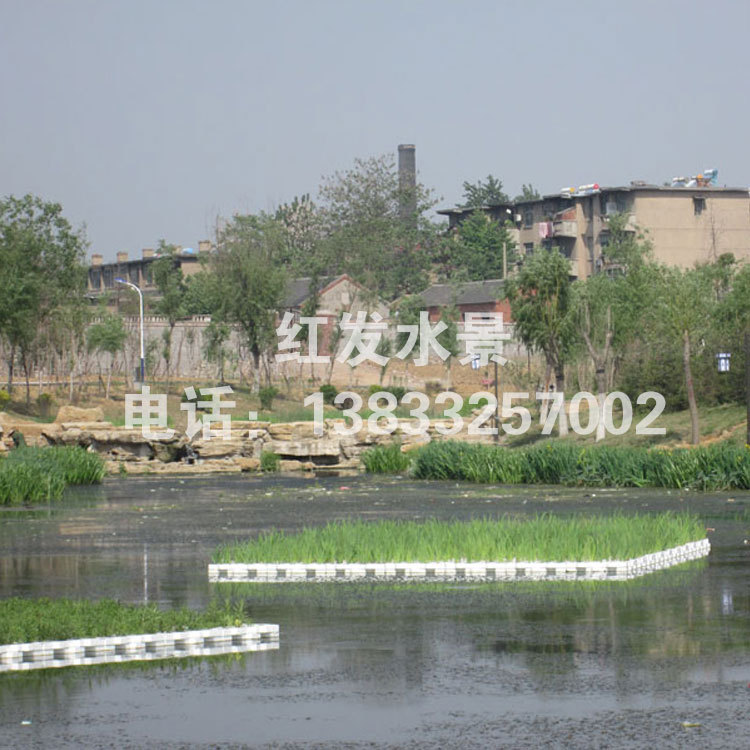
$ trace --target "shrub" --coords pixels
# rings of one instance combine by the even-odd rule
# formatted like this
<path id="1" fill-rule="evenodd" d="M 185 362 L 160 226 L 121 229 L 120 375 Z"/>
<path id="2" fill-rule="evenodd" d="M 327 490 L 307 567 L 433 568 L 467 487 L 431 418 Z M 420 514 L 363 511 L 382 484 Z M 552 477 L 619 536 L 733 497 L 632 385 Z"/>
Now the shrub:
<path id="1" fill-rule="evenodd" d="M 208 400 L 207 397 L 203 397 L 200 393 L 200 388 L 195 388 L 195 392 L 196 394 L 195 398 L 190 398 L 186 392 L 183 392 L 181 399 L 182 404 L 188 403 L 195 404 L 197 410 L 210 411 L 211 407 L 199 405 L 202 400 Z"/>
<path id="2" fill-rule="evenodd" d="M 260 467 L 263 472 L 273 473 L 279 471 L 280 467 L 280 457 L 276 453 L 268 451 L 262 451 L 260 459 Z"/>
<path id="3" fill-rule="evenodd" d="M 320 386 L 319 390 L 323 395 L 323 399 L 325 404 L 333 405 L 335 397 L 338 393 L 337 388 L 333 385 L 329 383 Z"/>
<path id="4" fill-rule="evenodd" d="M 3 410 L 10 400 L 10 396 L 8 392 L 4 389 L 0 389 L 0 411 Z"/>
<path id="5" fill-rule="evenodd" d="M 260 401 L 261 409 L 268 411 L 273 409 L 273 399 L 278 395 L 279 391 L 275 386 L 268 386 L 267 387 L 261 388 L 258 393 Z"/>
<path id="6" fill-rule="evenodd" d="M 50 414 L 53 401 L 52 395 L 48 393 L 40 393 L 37 399 L 37 404 L 39 412 L 39 416 L 46 419 Z"/>
<path id="7" fill-rule="evenodd" d="M 399 403 L 407 391 L 407 388 L 400 386 L 383 386 L 375 384 L 369 387 L 369 394 L 371 395 L 381 391 L 393 394 Z"/>

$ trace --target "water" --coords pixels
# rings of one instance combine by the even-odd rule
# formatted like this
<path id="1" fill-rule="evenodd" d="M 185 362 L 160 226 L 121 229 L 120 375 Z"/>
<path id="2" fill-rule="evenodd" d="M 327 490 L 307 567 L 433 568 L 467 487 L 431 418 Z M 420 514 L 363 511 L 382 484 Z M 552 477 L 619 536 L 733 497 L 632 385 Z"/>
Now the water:
<path id="1" fill-rule="evenodd" d="M 254 620 L 281 624 L 281 649 L 238 658 L 57 670 L 0 676 L 0 746 L 7 747 L 448 747 L 741 747 L 750 727 L 750 545 L 750 494 L 486 487 L 367 478 L 211 478 L 108 480 L 103 487 L 76 491 L 68 505 L 32 512 L 0 511 L 0 596 L 116 597 L 124 601 L 203 607 L 215 596 L 245 598 Z M 367 585 L 349 584 L 254 586 L 207 584 L 206 566 L 213 547 L 275 526 L 287 529 L 344 518 L 465 518 L 505 513 L 645 511 L 668 509 L 692 510 L 705 518 L 713 548 L 709 561 L 653 575 L 638 582 L 590 584 Z"/>

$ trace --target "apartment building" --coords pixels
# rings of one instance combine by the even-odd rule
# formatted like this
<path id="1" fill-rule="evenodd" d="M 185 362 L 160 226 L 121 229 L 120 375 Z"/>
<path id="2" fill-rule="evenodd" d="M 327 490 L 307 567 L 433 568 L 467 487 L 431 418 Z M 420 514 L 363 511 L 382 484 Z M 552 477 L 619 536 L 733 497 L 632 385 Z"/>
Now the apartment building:
<path id="1" fill-rule="evenodd" d="M 655 257 L 663 263 L 689 268 L 697 262 L 709 262 L 724 253 L 733 253 L 735 257 L 750 260 L 750 194 L 747 188 L 658 186 L 635 182 L 627 187 L 604 187 L 589 185 L 540 198 L 483 208 L 490 216 L 500 222 L 511 221 L 511 231 L 520 251 L 529 253 L 537 246 L 557 246 L 571 261 L 571 276 L 584 279 L 601 269 L 606 262 L 606 248 L 609 241 L 609 220 L 613 214 L 626 213 L 628 231 L 643 233 L 652 243 Z M 437 212 L 448 217 L 450 228 L 457 227 L 472 209 L 454 208 Z"/>

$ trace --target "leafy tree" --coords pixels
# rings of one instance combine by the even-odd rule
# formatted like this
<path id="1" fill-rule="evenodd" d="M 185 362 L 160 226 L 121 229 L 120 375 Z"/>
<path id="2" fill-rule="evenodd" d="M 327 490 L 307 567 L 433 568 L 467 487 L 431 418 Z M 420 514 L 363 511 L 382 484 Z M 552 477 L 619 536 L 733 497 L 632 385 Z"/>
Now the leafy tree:
<path id="1" fill-rule="evenodd" d="M 93 351 L 110 354 L 105 394 L 105 398 L 109 399 L 112 371 L 116 354 L 123 349 L 127 336 L 122 320 L 118 315 L 104 314 L 98 323 L 94 324 L 88 328 L 86 335 L 89 353 Z"/>
<path id="2" fill-rule="evenodd" d="M 202 315 L 214 315 L 220 306 L 219 292 L 214 274 L 209 270 L 201 270 L 187 277 L 185 281 L 185 291 L 182 300 L 182 311 L 185 316 Z"/>
<path id="3" fill-rule="evenodd" d="M 543 353 L 549 371 L 554 372 L 557 392 L 564 393 L 564 367 L 576 338 L 576 333 L 572 312 L 572 295 L 569 277 L 570 261 L 555 248 L 548 249 L 540 248 L 529 256 L 516 277 L 509 279 L 506 285 L 516 332 L 527 348 Z M 565 433 L 567 426 L 561 413 L 561 434 Z"/>
<path id="4" fill-rule="evenodd" d="M 80 305 L 85 290 L 86 276 L 84 261 L 85 240 L 82 232 L 73 230 L 69 222 L 63 217 L 61 204 L 44 201 L 36 196 L 26 195 L 21 198 L 11 196 L 0 201 L 0 267 L 2 271 L 2 286 L 0 290 L 0 335 L 8 343 L 8 391 L 12 392 L 15 358 L 19 353 L 26 377 L 26 391 L 27 405 L 30 400 L 29 377 L 32 362 L 40 331 L 60 311 L 72 305 Z"/>
<path id="5" fill-rule="evenodd" d="M 463 184 L 463 195 L 464 201 L 460 206 L 464 208 L 480 208 L 488 206 L 495 206 L 511 202 L 509 196 L 502 190 L 503 184 L 499 179 L 489 174 L 485 181 L 479 180 L 475 183 L 471 183 L 466 180 Z"/>
<path id="6" fill-rule="evenodd" d="M 405 221 L 400 211 L 405 198 L 400 187 L 395 161 L 391 154 L 365 160 L 355 160 L 354 169 L 325 178 L 320 188 L 321 215 L 324 238 L 318 245 L 318 270 L 327 273 L 347 272 L 367 289 L 390 299 L 423 289 L 427 283 L 428 254 L 424 249 L 434 231 L 424 214 L 434 204 L 428 192 L 420 184 L 415 187 L 414 202 L 416 206 L 414 215 Z"/>
<path id="7" fill-rule="evenodd" d="M 322 218 L 321 213 L 308 194 L 299 197 L 295 196 L 291 203 L 282 204 L 276 211 L 273 218 L 278 222 L 282 230 L 282 253 L 280 261 L 286 265 L 292 274 L 298 275 L 313 274 L 319 271 L 316 253 L 323 234 Z"/>
<path id="8" fill-rule="evenodd" d="M 520 195 L 516 196 L 515 201 L 526 201 L 537 200 L 541 198 L 541 194 L 535 189 L 531 183 L 527 184 L 522 184 L 522 192 Z"/>
<path id="9" fill-rule="evenodd" d="M 160 239 L 157 252 L 161 255 L 152 264 L 153 281 L 159 292 L 160 298 L 156 305 L 156 311 L 167 319 L 168 327 L 163 334 L 163 355 L 166 365 L 167 392 L 169 392 L 170 370 L 173 333 L 177 321 L 186 314 L 184 306 L 186 287 L 182 271 L 174 255 L 176 247 Z"/>
<path id="10" fill-rule="evenodd" d="M 204 355 L 208 361 L 217 365 L 218 369 L 218 378 L 220 386 L 225 383 L 224 374 L 225 362 L 229 355 L 229 350 L 224 346 L 230 337 L 231 331 L 228 325 L 219 321 L 212 320 L 203 332 L 204 350 Z"/>
<path id="11" fill-rule="evenodd" d="M 704 267 L 686 270 L 665 266 L 660 269 L 659 287 L 653 311 L 653 324 L 657 332 L 665 334 L 667 338 L 681 343 L 683 371 L 691 420 L 691 444 L 698 445 L 700 438 L 698 411 L 693 381 L 692 366 L 693 352 L 707 329 L 707 325 L 716 303 L 712 293 L 711 277 Z"/>
<path id="12" fill-rule="evenodd" d="M 507 229 L 482 211 L 474 211 L 458 228 L 458 240 L 455 244 L 453 259 L 456 268 L 463 271 L 467 280 L 482 280 L 503 278 L 505 269 L 514 264 L 517 256 L 515 246 Z"/>
<path id="13" fill-rule="evenodd" d="M 218 238 L 217 249 L 211 260 L 220 295 L 219 319 L 225 322 L 236 324 L 241 331 L 252 358 L 255 377 L 253 383 L 254 391 L 258 392 L 261 356 L 272 348 L 276 340 L 275 331 L 277 315 L 282 306 L 286 287 L 286 274 L 278 261 L 282 251 L 282 240 L 277 223 L 265 216 L 235 216 Z"/>

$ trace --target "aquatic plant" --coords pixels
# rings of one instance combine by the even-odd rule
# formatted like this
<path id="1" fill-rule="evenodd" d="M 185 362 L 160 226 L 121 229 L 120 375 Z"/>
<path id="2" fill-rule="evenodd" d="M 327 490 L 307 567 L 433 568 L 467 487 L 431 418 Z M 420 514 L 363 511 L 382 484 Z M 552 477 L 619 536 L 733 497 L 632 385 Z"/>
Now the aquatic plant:
<path id="1" fill-rule="evenodd" d="M 87 600 L 10 598 L 0 601 L 0 644 L 148 633 L 235 626 L 249 622 L 244 611 L 244 603 L 212 603 L 206 611 L 193 611 L 185 608 L 166 610 L 159 609 L 155 604 L 141 605 L 124 604 L 108 599 L 92 602 Z"/>
<path id="2" fill-rule="evenodd" d="M 260 467 L 263 472 L 273 473 L 274 472 L 278 472 L 280 468 L 280 457 L 276 453 L 269 451 L 262 451 L 260 459 Z"/>
<path id="3" fill-rule="evenodd" d="M 9 505 L 39 502 L 59 499 L 67 485 L 100 483 L 106 473 L 104 461 L 98 454 L 87 451 L 83 448 L 67 446 L 42 448 L 26 447 L 11 451 L 6 458 L 0 460 L 0 504 Z"/>
<path id="4" fill-rule="evenodd" d="M 360 521 L 331 523 L 323 527 L 307 528 L 294 535 L 275 530 L 262 533 L 256 540 L 221 546 L 213 555 L 213 562 L 268 563 L 291 562 L 396 562 L 453 560 L 482 561 L 522 560 L 527 561 L 578 561 L 606 559 L 627 559 L 705 538 L 705 527 L 696 515 L 665 513 L 655 515 L 621 515 L 582 517 L 562 517 L 546 514 L 528 519 L 505 517 L 501 519 L 478 519 L 467 522 L 452 522 L 433 520 L 422 522 L 385 521 L 369 523 Z"/>
<path id="5" fill-rule="evenodd" d="M 411 461 L 408 454 L 402 452 L 400 443 L 393 442 L 388 444 L 376 446 L 363 452 L 361 459 L 365 468 L 368 473 L 401 473 L 407 471 L 410 465 Z"/>
<path id="6" fill-rule="evenodd" d="M 750 447 L 727 442 L 697 448 L 667 449 L 614 446 L 582 447 L 571 442 L 559 442 L 525 448 L 511 448 L 455 441 L 441 441 L 431 443 L 413 452 L 412 474 L 416 478 L 510 484 L 562 484 L 592 486 L 693 488 L 703 490 L 750 489 Z M 372 462 L 372 468 L 366 465 L 368 471 L 392 472 L 385 462 Z"/>

